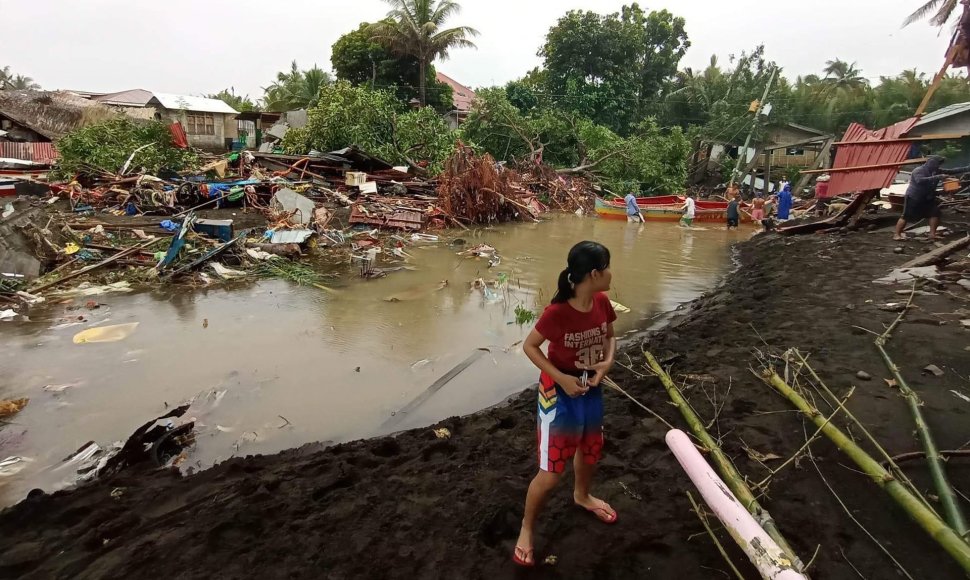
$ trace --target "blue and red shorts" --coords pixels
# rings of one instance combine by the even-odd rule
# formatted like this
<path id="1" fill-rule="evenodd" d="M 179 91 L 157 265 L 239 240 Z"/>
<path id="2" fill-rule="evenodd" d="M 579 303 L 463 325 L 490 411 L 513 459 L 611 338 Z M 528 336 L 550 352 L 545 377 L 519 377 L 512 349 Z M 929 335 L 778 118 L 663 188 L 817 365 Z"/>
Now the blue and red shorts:
<path id="1" fill-rule="evenodd" d="M 540 470 L 561 474 L 569 461 L 579 450 L 585 463 L 592 465 L 597 463 L 601 457 L 603 442 L 603 410 L 602 387 L 593 387 L 584 395 L 572 398 L 545 373 L 541 373 L 538 392 L 537 421 L 538 455 Z"/>

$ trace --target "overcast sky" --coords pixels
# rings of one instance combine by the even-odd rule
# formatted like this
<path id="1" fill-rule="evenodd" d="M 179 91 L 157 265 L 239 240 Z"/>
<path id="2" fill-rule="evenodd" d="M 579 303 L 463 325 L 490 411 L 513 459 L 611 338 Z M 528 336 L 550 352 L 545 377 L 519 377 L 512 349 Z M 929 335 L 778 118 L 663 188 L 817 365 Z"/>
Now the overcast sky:
<path id="1" fill-rule="evenodd" d="M 203 94 L 234 86 L 237 93 L 260 97 L 264 86 L 294 58 L 305 68 L 315 63 L 329 70 L 331 46 L 340 35 L 385 15 L 388 6 L 379 0 L 0 0 L 0 66 L 9 65 L 14 72 L 31 76 L 44 87 L 108 92 L 139 88 L 161 92 Z M 866 77 L 873 79 L 915 67 L 932 75 L 942 63 L 949 35 L 921 22 L 901 30 L 900 23 L 922 0 L 857 0 L 765 1 L 667 0 L 640 4 L 651 9 L 666 8 L 685 18 L 692 45 L 681 65 L 703 68 L 713 53 L 725 57 L 764 42 L 768 58 L 781 64 L 787 77 L 819 72 L 827 59 L 856 61 Z M 626 2 L 610 0 L 462 0 L 463 12 L 452 22 L 479 29 L 478 50 L 459 50 L 437 68 L 471 87 L 500 84 L 519 77 L 541 62 L 535 54 L 549 28 L 569 9 L 591 9 L 602 13 L 613 12 Z"/>

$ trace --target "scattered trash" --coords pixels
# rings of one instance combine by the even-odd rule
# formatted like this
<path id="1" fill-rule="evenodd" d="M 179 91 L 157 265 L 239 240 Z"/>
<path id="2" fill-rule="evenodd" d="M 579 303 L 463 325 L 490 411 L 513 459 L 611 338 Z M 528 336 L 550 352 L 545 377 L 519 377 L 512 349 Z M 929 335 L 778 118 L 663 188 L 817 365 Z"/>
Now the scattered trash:
<path id="1" fill-rule="evenodd" d="M 312 201 L 289 188 L 282 188 L 276 192 L 271 201 L 271 208 L 286 214 L 296 223 L 306 226 L 312 221 L 315 205 Z"/>
<path id="2" fill-rule="evenodd" d="M 966 395 L 955 390 L 951 390 L 950 392 L 954 394 L 957 397 L 965 401 L 966 402 L 970 403 L 970 398 Z"/>
<path id="3" fill-rule="evenodd" d="M 3 310 L 0 310 L 0 321 L 8 321 L 13 320 L 19 316 L 17 312 L 11 309 L 7 309 Z"/>
<path id="4" fill-rule="evenodd" d="M 887 303 L 878 306 L 879 310 L 890 312 L 897 313 L 901 312 L 906 309 L 906 303 Z"/>
<path id="5" fill-rule="evenodd" d="M 630 313 L 631 309 L 615 301 L 610 301 L 616 313 Z"/>
<path id="6" fill-rule="evenodd" d="M 89 282 L 85 282 L 72 289 L 52 293 L 51 296 L 57 298 L 94 296 L 112 293 L 125 293 L 132 292 L 133 289 L 128 281 L 120 281 L 111 284 L 99 286 L 90 284 Z"/>
<path id="7" fill-rule="evenodd" d="M 441 428 L 439 429 L 434 429 L 433 431 L 435 435 L 438 439 L 450 439 L 452 434 L 449 429 L 445 428 Z"/>
<path id="8" fill-rule="evenodd" d="M 2 214 L 0 214 L 0 218 L 4 219 L 8 217 L 13 214 L 15 210 L 12 203 L 7 202 L 4 206 Z"/>
<path id="9" fill-rule="evenodd" d="M 140 323 L 136 322 L 132 323 L 93 328 L 85 330 L 77 334 L 73 338 L 73 342 L 77 344 L 117 342 L 125 339 L 133 333 Z"/>
<path id="10" fill-rule="evenodd" d="M 553 566 L 557 565 L 558 561 L 558 557 L 555 555 L 548 555 L 544 560 L 544 564 L 546 565 Z"/>
<path id="11" fill-rule="evenodd" d="M 218 276 L 224 279 L 231 279 L 246 276 L 246 273 L 238 270 L 231 269 L 218 262 L 212 262 L 210 265 L 216 274 Z"/>
<path id="12" fill-rule="evenodd" d="M 930 364 L 922 369 L 926 372 L 932 373 L 934 376 L 939 377 L 943 376 L 945 374 L 944 371 L 937 366 L 932 364 Z"/>
<path id="13" fill-rule="evenodd" d="M 125 488 L 119 487 L 113 489 L 110 494 L 111 499 L 119 500 L 124 494 Z"/>
<path id="14" fill-rule="evenodd" d="M 4 400 L 0 400 L 0 418 L 3 418 L 11 416 L 21 411 L 29 402 L 29 398 L 18 398 L 20 399 Z"/>
<path id="15" fill-rule="evenodd" d="M 67 383 L 69 384 L 53 385 L 47 385 L 41 388 L 44 391 L 54 393 L 56 394 L 61 393 L 71 388 L 79 387 L 79 383 Z"/>

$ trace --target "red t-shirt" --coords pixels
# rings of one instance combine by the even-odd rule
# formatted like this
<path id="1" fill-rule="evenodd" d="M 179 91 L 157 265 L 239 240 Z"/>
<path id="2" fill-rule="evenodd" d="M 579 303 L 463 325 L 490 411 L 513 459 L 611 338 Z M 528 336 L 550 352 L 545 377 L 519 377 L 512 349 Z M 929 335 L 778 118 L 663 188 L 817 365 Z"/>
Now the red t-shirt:
<path id="1" fill-rule="evenodd" d="M 579 312 L 567 302 L 548 305 L 538 321 L 535 328 L 550 344 L 548 350 L 548 358 L 557 369 L 566 372 L 579 370 L 577 363 L 592 365 L 600 361 L 600 357 L 605 354 L 605 346 L 607 338 L 608 324 L 614 322 L 617 318 L 609 297 L 604 293 L 597 293 L 594 297 L 591 312 Z"/>
<path id="2" fill-rule="evenodd" d="M 815 187 L 816 197 L 821 199 L 825 199 L 829 197 L 828 193 L 828 189 L 829 185 L 828 182 L 817 182 Z"/>

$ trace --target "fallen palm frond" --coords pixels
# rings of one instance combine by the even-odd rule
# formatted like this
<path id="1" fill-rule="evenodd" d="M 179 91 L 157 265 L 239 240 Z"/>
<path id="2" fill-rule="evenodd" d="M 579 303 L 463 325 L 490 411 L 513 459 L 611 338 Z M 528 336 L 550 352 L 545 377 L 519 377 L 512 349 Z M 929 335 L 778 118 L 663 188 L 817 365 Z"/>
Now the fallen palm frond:
<path id="1" fill-rule="evenodd" d="M 967 524 L 954 492 L 947 478 L 941 457 L 931 432 L 920 409 L 922 402 L 918 395 L 910 388 L 901 374 L 898 367 L 884 348 L 888 342 L 894 329 L 899 325 L 912 303 L 916 288 L 915 284 L 905 307 L 884 333 L 875 339 L 875 345 L 888 369 L 892 374 L 901 393 L 906 399 L 926 455 L 928 466 L 947 521 L 960 536 L 965 536 L 968 531 Z"/>
<path id="2" fill-rule="evenodd" d="M 785 397 L 808 418 L 821 428 L 824 434 L 864 472 L 880 487 L 884 489 L 926 532 L 952 556 L 965 571 L 970 572 L 970 546 L 936 514 L 931 510 L 914 494 L 838 428 L 829 422 L 821 413 L 790 386 L 774 371 L 766 370 L 760 376 L 762 380 Z"/>
<path id="3" fill-rule="evenodd" d="M 721 449 L 705 428 L 701 419 L 697 416 L 670 377 L 651 353 L 643 351 L 649 366 L 661 381 L 674 404 L 679 410 L 693 433 L 710 452 L 711 458 L 727 485 L 741 503 L 755 518 L 768 534 L 780 546 L 797 571 L 804 571 L 804 565 L 781 533 L 768 511 L 761 506 L 729 458 Z"/>

